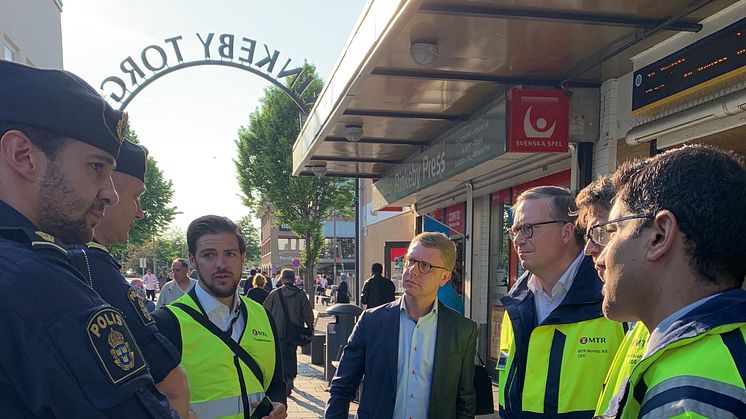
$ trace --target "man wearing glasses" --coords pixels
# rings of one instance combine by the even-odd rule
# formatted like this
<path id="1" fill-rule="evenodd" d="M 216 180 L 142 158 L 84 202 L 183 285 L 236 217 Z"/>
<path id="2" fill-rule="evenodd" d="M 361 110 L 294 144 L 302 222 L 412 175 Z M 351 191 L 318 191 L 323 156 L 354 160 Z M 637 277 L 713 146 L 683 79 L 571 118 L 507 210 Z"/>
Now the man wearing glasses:
<path id="1" fill-rule="evenodd" d="M 500 415 L 504 418 L 545 417 L 559 417 L 565 415 L 580 418 L 592 418 L 606 374 L 624 334 L 624 325 L 604 319 L 601 309 L 602 298 L 601 283 L 590 258 L 583 255 L 583 234 L 574 226 L 576 210 L 573 195 L 566 189 L 553 186 L 543 186 L 530 189 L 522 193 L 516 200 L 513 225 L 507 233 L 513 242 L 522 266 L 528 271 L 519 278 L 506 297 L 501 300 L 506 310 L 501 331 L 500 357 L 498 362 Z"/>
<path id="2" fill-rule="evenodd" d="M 475 410 L 475 392 L 473 382 L 477 333 L 476 324 L 441 304 L 437 298 L 438 288 L 450 280 L 456 257 L 456 247 L 444 234 L 427 232 L 417 236 L 412 240 L 405 258 L 403 277 L 404 295 L 400 299 L 363 312 L 350 337 L 342 355 L 338 369 L 331 383 L 325 418 L 347 418 L 350 402 L 354 397 L 363 375 L 365 379 L 358 412 L 359 417 L 374 418 L 473 418 Z"/>
<path id="3" fill-rule="evenodd" d="M 594 227 L 592 234 L 604 248 L 595 263 L 604 281 L 603 313 L 613 320 L 642 322 L 651 332 L 644 355 L 612 401 L 605 415 L 609 417 L 707 417 L 728 418 L 743 417 L 746 406 L 746 292 L 741 289 L 746 273 L 746 171 L 742 157 L 705 146 L 687 146 L 652 157 L 643 164 L 630 164 L 622 167 L 611 177 L 617 194 L 607 222 Z"/>
<path id="4" fill-rule="evenodd" d="M 578 209 L 576 225 L 579 230 L 586 232 L 586 244 L 584 248 L 584 253 L 592 257 L 595 262 L 603 249 L 606 242 L 604 235 L 604 226 L 608 219 L 614 195 L 614 190 L 609 176 L 601 176 L 579 192 L 575 200 Z M 632 322 L 630 326 L 631 330 L 626 334 L 615 356 L 603 386 L 603 390 L 596 407 L 595 415 L 602 415 L 608 408 L 611 399 L 617 392 L 644 354 L 649 333 L 645 325 L 640 322 Z"/>

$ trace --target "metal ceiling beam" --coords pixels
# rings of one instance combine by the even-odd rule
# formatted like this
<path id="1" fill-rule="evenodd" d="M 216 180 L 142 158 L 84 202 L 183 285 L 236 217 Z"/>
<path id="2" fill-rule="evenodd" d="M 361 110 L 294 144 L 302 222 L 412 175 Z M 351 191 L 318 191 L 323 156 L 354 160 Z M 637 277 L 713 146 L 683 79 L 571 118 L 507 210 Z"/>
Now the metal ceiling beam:
<path id="1" fill-rule="evenodd" d="M 372 71 L 372 75 L 382 76 L 444 80 L 487 82 L 508 85 L 525 85 L 555 87 L 559 87 L 562 83 L 561 79 L 524 76 L 501 76 L 489 74 L 454 71 L 429 70 L 386 68 L 378 67 Z M 595 80 L 576 80 L 565 87 L 587 87 L 596 88 L 600 86 L 602 82 Z"/>
<path id="2" fill-rule="evenodd" d="M 420 12 L 434 14 L 482 18 L 517 19 L 548 21 L 559 21 L 578 24 L 604 26 L 650 29 L 658 27 L 665 23 L 665 30 L 693 32 L 697 32 L 702 29 L 702 25 L 692 20 L 679 19 L 671 21 L 669 17 L 655 19 L 649 18 L 643 18 L 633 15 L 611 14 L 568 11 L 506 8 L 472 5 L 433 3 L 425 3 L 419 8 Z"/>
<path id="3" fill-rule="evenodd" d="M 387 111 L 367 109 L 348 109 L 344 111 L 344 115 L 349 116 L 363 116 L 376 117 L 397 118 L 420 119 L 454 121 L 467 121 L 470 115 L 452 115 L 437 113 L 411 112 L 401 111 Z"/>
<path id="4" fill-rule="evenodd" d="M 563 83 L 568 83 L 576 79 L 592 69 L 596 68 L 604 62 L 658 32 L 670 28 L 670 22 L 675 22 L 705 6 L 712 2 L 712 0 L 699 0 L 694 3 L 689 5 L 686 9 L 680 11 L 677 15 L 670 18 L 656 27 L 638 31 L 608 46 L 601 55 L 600 57 L 592 57 L 588 60 L 580 64 Z"/>
<path id="5" fill-rule="evenodd" d="M 380 179 L 382 176 L 382 174 L 368 173 L 346 173 L 332 172 L 328 172 L 324 177 L 343 178 L 352 178 L 375 179 Z M 304 171 L 299 174 L 301 176 L 316 176 L 312 172 Z"/>
<path id="6" fill-rule="evenodd" d="M 423 142 L 407 140 L 389 139 L 368 137 L 364 137 L 358 141 L 353 143 L 373 144 L 394 145 L 399 145 L 412 146 L 419 147 L 428 145 L 428 142 Z M 327 136 L 323 141 L 332 142 L 339 142 L 352 143 L 343 137 L 331 136 Z"/>
<path id="7" fill-rule="evenodd" d="M 391 164 L 393 165 L 402 163 L 403 160 L 399 159 L 382 159 L 374 158 L 352 157 L 345 157 L 323 156 L 312 156 L 310 160 L 313 161 L 322 161 L 339 162 L 362 163 L 368 163 Z"/>

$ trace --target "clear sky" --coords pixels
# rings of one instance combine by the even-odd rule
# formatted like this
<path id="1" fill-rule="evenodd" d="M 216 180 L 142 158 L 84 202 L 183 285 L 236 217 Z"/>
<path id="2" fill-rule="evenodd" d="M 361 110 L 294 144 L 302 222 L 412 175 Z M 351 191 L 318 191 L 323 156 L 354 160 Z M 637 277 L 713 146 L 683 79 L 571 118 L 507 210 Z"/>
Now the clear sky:
<path id="1" fill-rule="evenodd" d="M 293 64 L 302 64 L 304 59 L 315 64 L 322 79 L 327 80 L 365 5 L 365 0 L 156 0 L 64 0 L 62 19 L 64 68 L 77 74 L 97 88 L 107 76 L 124 76 L 119 69 L 120 63 L 130 55 L 139 63 L 142 50 L 149 45 L 158 45 L 167 51 L 169 64 L 176 64 L 175 53 L 165 39 L 181 35 L 180 48 L 185 61 L 204 58 L 203 48 L 196 34 L 216 33 L 211 56 L 215 57 L 218 34 L 233 34 L 236 38 L 236 55 L 241 37 L 257 40 L 255 62 L 266 56 L 264 45 L 281 53 L 274 75 L 289 57 Z M 180 70 L 156 80 L 135 97 L 127 108 L 131 125 L 167 177 L 173 181 L 175 193 L 173 202 L 183 214 L 177 215 L 173 225 L 185 229 L 191 220 L 210 213 L 224 215 L 236 220 L 250 212 L 242 203 L 233 160 L 236 154 L 234 141 L 240 126 L 248 124 L 248 115 L 259 106 L 259 99 L 269 82 L 249 72 L 218 66 L 205 66 Z"/>

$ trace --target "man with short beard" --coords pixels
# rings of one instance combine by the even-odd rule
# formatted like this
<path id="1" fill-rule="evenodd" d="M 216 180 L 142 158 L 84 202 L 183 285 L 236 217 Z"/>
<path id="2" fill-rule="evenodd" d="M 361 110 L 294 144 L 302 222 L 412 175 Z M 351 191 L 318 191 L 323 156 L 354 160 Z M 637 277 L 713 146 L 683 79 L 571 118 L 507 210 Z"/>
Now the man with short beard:
<path id="1" fill-rule="evenodd" d="M 143 356 L 120 311 L 108 305 L 68 261 L 62 242 L 81 243 L 91 240 L 93 228 L 102 218 L 105 205 L 116 205 L 118 198 L 111 177 L 127 121 L 122 113 L 111 108 L 94 89 L 72 73 L 34 68 L 0 60 L 0 221 L 0 337 L 0 411 L 3 417 L 106 418 L 157 418 L 180 417 L 176 412 L 170 412 L 167 400 L 156 391 Z"/>
<path id="2" fill-rule="evenodd" d="M 194 220 L 187 229 L 187 241 L 190 261 L 199 274 L 199 281 L 187 294 L 154 313 L 159 329 L 174 345 L 181 354 L 183 367 L 190 383 L 190 407 L 201 418 L 244 418 L 251 414 L 265 395 L 273 401 L 274 408 L 270 418 L 287 418 L 280 351 L 274 322 L 268 312 L 256 302 L 240 295 L 238 288 L 246 252 L 245 241 L 239 228 L 234 222 L 224 217 L 209 215 Z"/>

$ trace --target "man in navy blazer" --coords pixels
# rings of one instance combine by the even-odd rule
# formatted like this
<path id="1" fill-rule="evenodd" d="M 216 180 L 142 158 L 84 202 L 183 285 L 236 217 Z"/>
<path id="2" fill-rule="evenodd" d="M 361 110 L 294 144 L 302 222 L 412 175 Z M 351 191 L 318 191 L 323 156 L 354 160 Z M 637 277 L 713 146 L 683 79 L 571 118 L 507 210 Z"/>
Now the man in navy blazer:
<path id="1" fill-rule="evenodd" d="M 454 245 L 443 233 L 421 233 L 412 240 L 405 258 L 403 278 L 404 295 L 393 302 L 365 311 L 356 325 L 343 352 L 338 369 L 331 383 L 330 396 L 325 413 L 327 419 L 347 419 L 349 406 L 363 377 L 364 383 L 358 413 L 358 418 L 473 418 L 475 413 L 475 393 L 473 382 L 477 332 L 475 323 L 437 301 L 438 288 L 449 281 L 455 262 L 456 250 Z"/>

